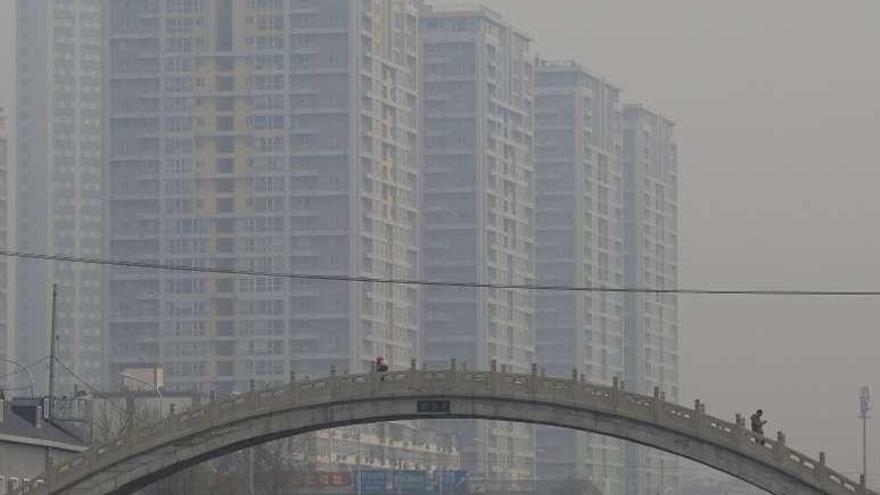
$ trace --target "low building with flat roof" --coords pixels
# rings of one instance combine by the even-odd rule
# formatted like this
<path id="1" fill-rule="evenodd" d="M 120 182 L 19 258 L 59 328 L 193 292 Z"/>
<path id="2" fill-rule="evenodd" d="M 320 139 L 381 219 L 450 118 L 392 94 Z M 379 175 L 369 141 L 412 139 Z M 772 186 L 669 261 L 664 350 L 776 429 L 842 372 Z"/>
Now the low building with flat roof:
<path id="1" fill-rule="evenodd" d="M 43 398 L 19 398 L 6 400 L 0 392 L 0 495 L 5 494 L 11 489 L 30 483 L 44 472 L 48 453 L 54 463 L 64 462 L 70 458 L 84 451 L 86 447 L 79 432 L 49 420 L 43 411 Z"/>

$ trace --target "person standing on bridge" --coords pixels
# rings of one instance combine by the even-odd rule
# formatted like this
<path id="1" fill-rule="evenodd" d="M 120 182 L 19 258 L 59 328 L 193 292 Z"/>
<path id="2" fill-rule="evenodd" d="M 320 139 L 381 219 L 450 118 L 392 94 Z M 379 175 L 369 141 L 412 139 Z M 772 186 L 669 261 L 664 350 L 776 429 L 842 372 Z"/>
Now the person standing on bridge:
<path id="1" fill-rule="evenodd" d="M 384 358 L 380 356 L 376 358 L 375 365 L 375 371 L 378 373 L 386 373 L 389 369 L 388 365 L 384 362 Z M 384 382 L 384 375 L 379 379 Z"/>
<path id="2" fill-rule="evenodd" d="M 751 428 L 753 432 L 759 435 L 764 436 L 763 426 L 767 423 L 767 420 L 762 419 L 763 411 L 759 408 L 751 417 Z M 759 440 L 761 445 L 764 445 L 765 443 L 763 439 Z"/>

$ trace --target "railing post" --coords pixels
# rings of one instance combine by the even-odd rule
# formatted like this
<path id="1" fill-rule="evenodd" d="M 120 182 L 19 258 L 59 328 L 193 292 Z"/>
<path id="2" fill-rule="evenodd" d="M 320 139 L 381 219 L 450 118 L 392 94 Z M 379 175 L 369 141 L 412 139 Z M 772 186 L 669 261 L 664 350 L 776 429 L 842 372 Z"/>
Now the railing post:
<path id="1" fill-rule="evenodd" d="M 410 389 L 413 390 L 419 389 L 421 387 L 417 387 L 418 374 L 417 365 L 417 360 L 413 357 L 410 362 L 409 378 L 410 380 Z"/>
<path id="2" fill-rule="evenodd" d="M 745 421 L 743 417 L 740 413 L 735 413 L 735 428 L 733 432 L 734 436 L 734 441 L 737 449 L 741 449 L 743 441 L 745 428 Z"/>
<path id="3" fill-rule="evenodd" d="M 457 366 L 455 357 L 450 360 L 450 368 L 449 381 L 452 387 L 456 382 Z"/>
<path id="4" fill-rule="evenodd" d="M 785 458 L 786 447 L 785 440 L 785 434 L 781 431 L 777 431 L 777 439 L 773 449 L 773 454 L 775 459 L 779 462 L 783 462 Z"/>
<path id="5" fill-rule="evenodd" d="M 537 393 L 538 389 L 538 366 L 536 363 L 532 363 L 531 368 L 531 376 L 529 380 L 529 385 L 530 391 L 533 395 Z"/>
<path id="6" fill-rule="evenodd" d="M 619 393 L 619 377 L 614 376 L 612 380 L 612 386 L 611 390 L 610 397 L 611 406 L 613 410 L 617 410 L 618 405 Z"/>
<path id="7" fill-rule="evenodd" d="M 662 402 L 660 398 L 660 391 L 659 387 L 655 386 L 653 390 L 652 413 L 653 419 L 655 423 L 659 423 L 661 417 L 663 413 L 663 409 Z"/>
<path id="8" fill-rule="evenodd" d="M 817 480 L 821 488 L 825 488 L 827 479 L 827 471 L 826 456 L 825 452 L 820 451 L 819 456 L 819 464 L 815 468 L 815 472 Z"/>
<path id="9" fill-rule="evenodd" d="M 497 377 L 498 373 L 498 365 L 496 359 L 492 359 L 490 363 L 489 383 L 491 391 L 493 394 L 497 393 L 498 379 Z"/>
<path id="10" fill-rule="evenodd" d="M 703 421 L 703 413 L 701 401 L 699 399 L 695 399 L 694 404 L 694 412 L 692 420 L 693 427 L 695 431 L 699 432 Z"/>

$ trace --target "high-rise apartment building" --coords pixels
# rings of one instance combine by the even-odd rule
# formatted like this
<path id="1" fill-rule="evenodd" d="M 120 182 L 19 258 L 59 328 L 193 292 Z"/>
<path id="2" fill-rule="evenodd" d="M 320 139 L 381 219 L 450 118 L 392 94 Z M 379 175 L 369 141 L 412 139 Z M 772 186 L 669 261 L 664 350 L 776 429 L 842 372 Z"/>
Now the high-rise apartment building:
<path id="1" fill-rule="evenodd" d="M 536 72 L 535 122 L 536 228 L 536 277 L 539 285 L 602 287 L 619 287 L 623 286 L 622 207 L 622 147 L 620 93 L 618 88 L 574 62 L 539 60 Z M 574 369 L 589 382 L 610 384 L 614 378 L 624 375 L 624 356 L 623 299 L 619 293 L 541 291 L 536 294 L 536 335 L 537 361 L 553 376 L 569 376 Z M 538 476 L 587 478 L 607 494 L 623 494 L 625 489 L 624 450 L 622 442 L 610 438 L 540 426 L 536 432 Z"/>
<path id="2" fill-rule="evenodd" d="M 674 137 L 674 124 L 663 116 L 640 105 L 625 105 L 623 111 L 623 199 L 624 279 L 626 287 L 643 287 L 667 290 L 678 286 L 678 219 L 677 146 Z M 678 300 L 675 294 L 651 294 L 627 293 L 624 298 L 626 387 L 639 393 L 651 394 L 656 386 L 671 402 L 679 401 Z M 666 489 L 677 490 L 679 485 L 678 459 L 674 456 L 629 444 L 627 448 L 628 493 L 666 493 Z"/>
<path id="3" fill-rule="evenodd" d="M 9 212 L 9 196 L 8 143 L 6 123 L 6 118 L 2 107 L 0 107 L 0 246 L 4 249 L 8 249 L 10 239 L 9 234 L 10 217 Z M 8 325 L 9 312 L 10 272 L 10 259 L 6 257 L 0 257 L 0 357 L 14 358 L 14 341 Z M 5 375 L 10 372 L 12 362 L 0 362 L 0 371 Z"/>
<path id="4" fill-rule="evenodd" d="M 110 256 L 168 264 L 282 273 L 410 279 L 418 277 L 418 93 L 419 45 L 416 0 L 109 0 L 107 13 L 109 86 L 106 90 L 109 120 L 107 215 Z M 395 366 L 408 366 L 418 348 L 418 293 L 413 286 L 114 268 L 109 283 L 109 341 L 113 373 L 128 367 L 163 367 L 167 388 L 225 392 L 246 388 L 251 378 L 261 384 L 286 382 L 290 373 L 315 376 L 329 373 L 330 369 L 360 371 L 379 354 Z"/>
<path id="5" fill-rule="evenodd" d="M 529 37 L 506 22 L 500 14 L 485 8 L 453 8 L 425 7 L 421 15 L 423 112 L 422 277 L 429 280 L 502 284 L 528 284 L 534 282 L 534 238 L 533 89 L 534 67 Z M 499 368 L 527 372 L 535 358 L 533 293 L 523 290 L 428 287 L 423 290 L 423 359 L 430 365 L 448 366 L 450 358 L 468 367 L 487 369 L 495 359 Z M 467 422 L 461 425 L 463 463 L 494 477 L 524 477 L 533 473 L 533 430 L 529 425 Z"/>
<path id="6" fill-rule="evenodd" d="M 16 148 L 16 249 L 35 253 L 68 256 L 97 257 L 102 255 L 103 242 L 102 177 L 103 129 L 102 114 L 103 0 L 18 0 L 16 4 Z M 103 310 L 102 267 L 94 265 L 19 259 L 16 263 L 14 341 L 16 358 L 23 362 L 36 361 L 49 355 L 49 334 L 52 284 L 58 285 L 56 320 L 58 357 L 78 375 L 96 387 L 102 382 L 103 336 Z M 72 388 L 75 381 L 69 373 L 59 371 L 56 386 L 62 391 Z M 45 391 L 44 367 L 34 367 L 38 388 Z"/>

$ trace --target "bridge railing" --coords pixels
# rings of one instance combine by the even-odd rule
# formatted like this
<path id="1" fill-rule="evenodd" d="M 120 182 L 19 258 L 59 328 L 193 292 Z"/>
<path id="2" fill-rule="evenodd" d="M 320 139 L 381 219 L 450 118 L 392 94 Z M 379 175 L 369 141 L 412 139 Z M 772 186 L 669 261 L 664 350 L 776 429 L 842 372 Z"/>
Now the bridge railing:
<path id="1" fill-rule="evenodd" d="M 741 416 L 730 422 L 706 414 L 706 406 L 697 400 L 692 408 L 668 402 L 658 390 L 652 397 L 625 391 L 616 378 L 611 386 L 587 383 L 574 372 L 570 378 L 546 377 L 533 366 L 531 373 L 499 373 L 494 363 L 490 372 L 457 368 L 454 362 L 447 370 L 417 370 L 414 365 L 408 370 L 383 373 L 336 375 L 314 380 L 296 381 L 279 388 L 255 391 L 211 402 L 201 407 L 182 412 L 136 430 L 130 430 L 112 441 L 89 448 L 84 454 L 48 470 L 48 485 L 66 485 L 79 479 L 101 466 L 113 465 L 140 452 L 148 451 L 201 431 L 251 418 L 261 413 L 270 414 L 296 407 L 354 400 L 413 395 L 480 396 L 529 400 L 551 404 L 565 404 L 593 411 L 603 412 L 654 425 L 719 445 L 809 481 L 834 493 L 868 493 L 863 481 L 858 483 L 827 467 L 822 452 L 817 460 L 787 447 L 784 434 L 780 432 L 775 440 L 748 431 Z M 46 489 L 44 485 L 32 490 L 37 494 Z"/>

